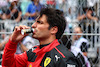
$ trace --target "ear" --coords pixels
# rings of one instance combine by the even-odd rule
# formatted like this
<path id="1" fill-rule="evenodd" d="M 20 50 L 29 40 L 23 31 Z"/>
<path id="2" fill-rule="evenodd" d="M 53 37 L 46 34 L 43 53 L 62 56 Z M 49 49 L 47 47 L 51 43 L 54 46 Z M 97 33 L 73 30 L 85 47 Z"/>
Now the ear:
<path id="1" fill-rule="evenodd" d="M 51 28 L 51 34 L 56 34 L 58 32 L 58 28 L 59 27 L 55 26 Z"/>

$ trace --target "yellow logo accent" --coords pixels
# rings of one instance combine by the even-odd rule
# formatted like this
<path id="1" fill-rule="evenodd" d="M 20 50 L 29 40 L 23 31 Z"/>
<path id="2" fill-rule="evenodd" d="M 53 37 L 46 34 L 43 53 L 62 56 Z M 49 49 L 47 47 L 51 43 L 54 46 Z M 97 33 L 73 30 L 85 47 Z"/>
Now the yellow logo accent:
<path id="1" fill-rule="evenodd" d="M 30 64 L 29 67 L 32 67 L 32 64 Z"/>
<path id="2" fill-rule="evenodd" d="M 51 62 L 51 58 L 49 57 L 47 57 L 44 62 L 44 67 L 45 67 Z"/>

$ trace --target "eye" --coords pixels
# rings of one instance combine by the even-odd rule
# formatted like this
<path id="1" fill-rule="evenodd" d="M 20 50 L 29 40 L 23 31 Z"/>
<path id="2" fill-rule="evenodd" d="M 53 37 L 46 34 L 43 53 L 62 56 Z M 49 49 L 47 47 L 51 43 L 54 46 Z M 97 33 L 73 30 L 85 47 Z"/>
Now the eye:
<path id="1" fill-rule="evenodd" d="M 42 24 L 44 23 L 41 21 L 37 21 L 37 23 Z"/>

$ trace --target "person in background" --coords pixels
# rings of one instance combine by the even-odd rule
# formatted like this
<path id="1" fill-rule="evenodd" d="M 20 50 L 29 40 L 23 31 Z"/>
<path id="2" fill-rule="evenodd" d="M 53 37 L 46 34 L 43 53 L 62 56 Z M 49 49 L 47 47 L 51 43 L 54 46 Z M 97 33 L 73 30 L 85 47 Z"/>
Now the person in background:
<path id="1" fill-rule="evenodd" d="M 46 0 L 47 7 L 55 8 L 56 6 L 56 0 Z"/>
<path id="2" fill-rule="evenodd" d="M 71 52 L 62 44 L 61 44 L 59 40 L 64 32 L 66 25 L 66 21 L 64 17 L 60 14 L 57 13 L 60 13 L 60 9 L 59 11 L 53 8 L 45 8 L 41 10 L 40 14 L 36 20 L 35 23 L 33 23 L 31 27 L 35 29 L 34 30 L 32 37 L 39 40 L 40 45 L 38 46 L 36 46 L 29 50 L 24 52 L 24 53 L 17 55 L 15 53 L 17 45 L 24 37 L 28 35 L 29 34 L 26 34 L 22 35 L 21 32 L 22 29 L 29 29 L 30 27 L 24 25 L 16 26 L 13 33 L 12 34 L 9 40 L 9 41 L 6 45 L 4 51 L 3 57 L 2 66 L 15 67 L 67 67 L 71 66 L 74 67 L 79 67 L 78 64 L 77 59 L 72 52 Z"/>
<path id="3" fill-rule="evenodd" d="M 77 19 L 81 23 L 79 24 L 80 26 L 83 27 L 83 30 L 85 33 L 94 33 L 95 30 L 95 26 L 98 23 L 99 20 L 99 17 L 96 16 L 94 7 L 84 7 L 83 10 L 84 13 L 82 15 L 79 14 L 77 17 Z M 89 21 L 86 21 L 88 19 Z M 87 28 L 89 28 L 87 29 Z M 92 22 L 91 22 L 92 21 Z M 97 22 L 97 23 L 96 22 Z M 92 25 L 91 25 L 92 24 Z M 87 30 L 87 31 L 86 31 Z M 92 30 L 92 31 L 91 31 Z M 90 37 L 89 38 L 90 38 Z"/>
<path id="4" fill-rule="evenodd" d="M 30 0 L 32 1 L 28 6 L 26 12 L 25 17 L 28 17 L 29 20 L 35 20 L 39 14 L 39 13 L 43 6 L 40 4 L 39 0 Z"/>
<path id="5" fill-rule="evenodd" d="M 10 1 L 6 0 L 0 0 L 0 18 L 2 21 L 5 17 L 5 13 L 7 9 L 9 6 L 8 2 Z"/>
<path id="6" fill-rule="evenodd" d="M 11 6 L 10 4 L 9 10 L 8 8 L 5 14 L 5 18 L 3 18 L 4 20 L 7 19 L 15 20 L 16 22 L 20 22 L 22 18 L 21 17 L 22 14 L 20 6 L 18 4 L 18 0 L 10 0 Z"/>
<path id="7" fill-rule="evenodd" d="M 78 54 L 82 54 L 84 58 L 86 66 L 89 67 L 90 67 L 90 63 L 87 57 L 88 47 L 89 49 L 89 43 L 87 39 L 86 39 L 81 35 L 73 35 L 72 41 L 71 50 L 75 55 L 76 57 Z M 75 27 L 74 29 L 74 33 L 77 34 L 82 34 L 82 30 L 81 27 Z M 83 63 L 83 65 L 84 65 L 84 64 Z"/>
<path id="8" fill-rule="evenodd" d="M 99 33 L 99 25 L 98 27 L 99 23 L 99 18 L 96 14 L 95 12 L 97 11 L 93 8 L 95 7 L 84 7 L 83 10 L 84 13 L 82 15 L 78 14 L 80 15 L 76 18 L 79 20 L 79 25 L 83 30 L 84 33 Z M 99 37 L 98 35 L 96 40 L 96 36 L 92 35 L 93 36 L 89 35 L 84 36 L 89 38 L 87 39 L 93 43 L 91 44 L 94 48 L 95 41 L 98 41 Z"/>
<path id="9" fill-rule="evenodd" d="M 21 0 L 21 4 L 20 5 L 22 12 L 22 19 L 24 19 L 24 15 L 26 14 L 26 10 L 28 6 L 31 2 L 30 0 Z"/>
<path id="10" fill-rule="evenodd" d="M 67 13 L 66 9 L 67 10 L 66 4 L 67 6 L 67 0 L 57 0 L 56 7 L 57 8 L 58 6 L 58 9 L 62 10 L 66 16 L 66 11 Z"/>
<path id="11" fill-rule="evenodd" d="M 77 19 L 80 21 L 86 19 L 86 18 L 92 20 L 98 21 L 99 20 L 98 17 L 95 16 L 93 12 L 94 12 L 94 8 L 92 7 L 85 7 L 83 8 L 84 14 L 80 15 L 78 15 Z"/>
<path id="12" fill-rule="evenodd" d="M 17 49 L 16 54 L 20 54 L 28 50 L 37 45 L 39 45 L 39 44 L 38 40 L 35 39 L 30 36 L 26 36 L 20 43 L 19 41 L 19 47 Z"/>

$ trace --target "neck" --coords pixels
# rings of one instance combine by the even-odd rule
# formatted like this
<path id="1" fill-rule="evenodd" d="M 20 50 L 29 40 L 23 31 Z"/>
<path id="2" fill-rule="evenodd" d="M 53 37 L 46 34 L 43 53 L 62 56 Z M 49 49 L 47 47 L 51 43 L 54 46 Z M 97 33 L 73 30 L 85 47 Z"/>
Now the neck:
<path id="1" fill-rule="evenodd" d="M 53 38 L 45 39 L 41 39 L 39 40 L 40 44 L 40 45 L 47 44 L 51 43 L 52 42 L 57 38 L 55 37 Z"/>

